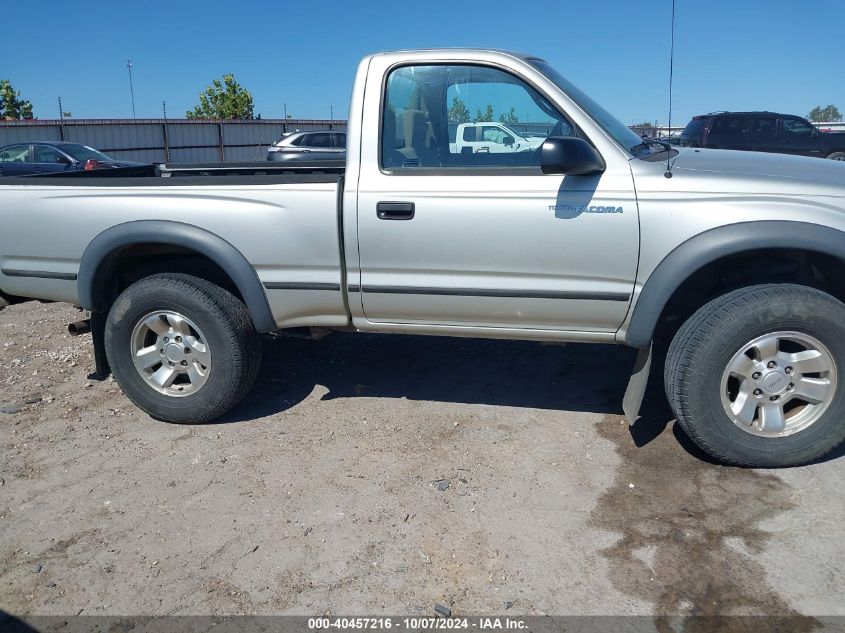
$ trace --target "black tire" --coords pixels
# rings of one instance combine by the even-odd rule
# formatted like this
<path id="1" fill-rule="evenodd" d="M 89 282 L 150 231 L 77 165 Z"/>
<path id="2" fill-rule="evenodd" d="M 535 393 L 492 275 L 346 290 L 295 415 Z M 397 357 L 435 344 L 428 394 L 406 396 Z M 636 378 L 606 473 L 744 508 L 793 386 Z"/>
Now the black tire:
<path id="1" fill-rule="evenodd" d="M 113 372 L 120 386 L 132 402 L 155 419 L 179 423 L 205 423 L 223 415 L 239 402 L 252 386 L 259 371 L 261 359 L 261 345 L 248 311 L 243 303 L 223 288 L 202 279 L 184 274 L 167 273 L 149 276 L 131 285 L 119 295 L 109 311 L 105 332 L 106 353 Z M 131 343 L 133 329 L 143 316 L 157 310 L 168 310 L 178 312 L 194 322 L 207 338 L 213 357 L 213 364 L 206 381 L 196 392 L 186 396 L 175 397 L 160 393 L 147 383 L 135 368 Z"/>
<path id="2" fill-rule="evenodd" d="M 827 159 L 843 161 L 845 161 L 845 152 L 835 152 L 827 156 Z"/>
<path id="3" fill-rule="evenodd" d="M 750 467 L 780 467 L 801 465 L 823 458 L 845 440 L 845 388 L 841 377 L 827 408 L 811 426 L 782 437 L 760 437 L 738 427 L 726 413 L 721 401 L 722 377 L 728 362 L 750 339 L 777 331 L 792 331 L 806 334 L 820 341 L 829 350 L 840 376 L 845 372 L 845 305 L 835 298 L 814 288 L 789 284 L 766 284 L 736 290 L 710 301 L 685 322 L 672 341 L 666 360 L 664 378 L 666 393 L 678 422 L 692 441 L 709 455 L 722 463 Z"/>

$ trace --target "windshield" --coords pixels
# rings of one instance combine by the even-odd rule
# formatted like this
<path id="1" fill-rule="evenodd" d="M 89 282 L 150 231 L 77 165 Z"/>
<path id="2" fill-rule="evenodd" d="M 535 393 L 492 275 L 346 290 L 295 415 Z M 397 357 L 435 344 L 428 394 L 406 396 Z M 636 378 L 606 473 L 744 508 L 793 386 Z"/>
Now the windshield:
<path id="1" fill-rule="evenodd" d="M 617 142 L 629 151 L 642 143 L 642 139 L 616 118 L 591 98 L 570 82 L 544 60 L 532 59 L 528 62 L 537 69 L 557 86 L 582 109 Z"/>
<path id="2" fill-rule="evenodd" d="M 77 161 L 84 162 L 88 160 L 105 161 L 113 161 L 113 158 L 99 151 L 87 146 L 72 144 L 62 145 L 59 148 Z"/>

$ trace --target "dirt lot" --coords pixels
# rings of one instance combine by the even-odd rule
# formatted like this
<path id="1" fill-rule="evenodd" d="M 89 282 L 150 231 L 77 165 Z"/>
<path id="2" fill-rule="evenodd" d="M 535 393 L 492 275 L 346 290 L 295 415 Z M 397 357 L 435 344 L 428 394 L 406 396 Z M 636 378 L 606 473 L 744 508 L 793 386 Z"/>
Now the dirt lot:
<path id="1" fill-rule="evenodd" d="M 661 404 L 653 404 L 632 432 L 623 420 L 619 404 L 632 360 L 630 350 L 606 347 L 335 334 L 320 342 L 286 340 L 266 342 L 264 370 L 252 395 L 225 420 L 202 427 L 156 423 L 127 402 L 114 381 L 89 381 L 93 365 L 89 337 L 69 338 L 63 327 L 79 314 L 69 306 L 28 303 L 0 311 L 0 546 L 0 607 L 15 614 L 432 613 L 434 603 L 450 605 L 456 613 L 620 614 L 717 613 L 845 615 L 845 500 L 845 461 L 839 456 L 806 468 L 767 472 L 716 467 L 696 455 Z"/>

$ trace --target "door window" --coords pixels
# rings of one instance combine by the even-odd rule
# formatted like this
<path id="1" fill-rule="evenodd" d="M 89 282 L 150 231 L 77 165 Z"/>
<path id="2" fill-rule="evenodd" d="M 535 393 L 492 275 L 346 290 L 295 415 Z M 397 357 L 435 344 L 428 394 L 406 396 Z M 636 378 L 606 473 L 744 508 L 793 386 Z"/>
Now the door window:
<path id="1" fill-rule="evenodd" d="M 756 136 L 761 137 L 772 137 L 777 135 L 776 117 L 759 117 L 752 120 L 750 128 L 750 132 Z"/>
<path id="2" fill-rule="evenodd" d="M 15 146 L 8 147 L 0 151 L 0 162 L 29 162 L 27 161 L 29 150 L 29 145 L 17 145 Z"/>
<path id="3" fill-rule="evenodd" d="M 741 133 L 743 129 L 744 119 L 741 117 L 718 117 L 713 123 L 711 130 L 711 134 L 737 134 Z"/>
<path id="4" fill-rule="evenodd" d="M 782 118 L 784 134 L 791 137 L 808 137 L 812 135 L 814 128 L 808 123 L 802 119 L 789 117 L 791 118 Z"/>
<path id="5" fill-rule="evenodd" d="M 68 162 L 62 154 L 53 147 L 36 145 L 34 148 L 34 163 L 44 163 L 55 164 Z"/>
<path id="6" fill-rule="evenodd" d="M 388 78 L 382 114 L 382 165 L 387 169 L 516 167 L 537 168 L 540 162 L 540 147 L 547 136 L 575 136 L 574 128 L 556 108 L 536 90 L 517 77 L 494 68 L 466 65 L 437 65 L 433 66 L 405 66 L 392 71 Z M 460 140 L 457 135 L 460 124 L 503 123 L 503 125 L 463 125 Z M 490 144 L 496 144 L 496 151 L 491 151 Z"/>
<path id="7" fill-rule="evenodd" d="M 328 133 L 317 133 L 311 135 L 308 145 L 312 147 L 326 147 L 324 148 L 332 147 L 331 135 Z"/>

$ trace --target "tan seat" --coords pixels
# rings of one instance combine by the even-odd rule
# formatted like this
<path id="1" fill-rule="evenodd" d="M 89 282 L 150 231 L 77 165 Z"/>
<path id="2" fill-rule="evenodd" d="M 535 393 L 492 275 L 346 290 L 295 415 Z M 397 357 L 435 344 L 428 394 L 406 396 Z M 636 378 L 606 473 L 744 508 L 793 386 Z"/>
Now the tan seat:
<path id="1" fill-rule="evenodd" d="M 424 112 L 420 110 L 409 109 L 404 111 L 402 119 L 405 145 L 399 152 L 404 156 L 407 164 L 416 164 L 420 166 L 436 166 L 436 154 L 429 146 L 428 142 L 429 126 Z"/>
<path id="2" fill-rule="evenodd" d="M 382 140 L 383 150 L 383 164 L 385 168 L 397 167 L 401 167 L 405 161 L 405 156 L 396 149 L 396 116 L 394 110 L 388 109 L 385 114 L 382 132 L 383 136 Z"/>

